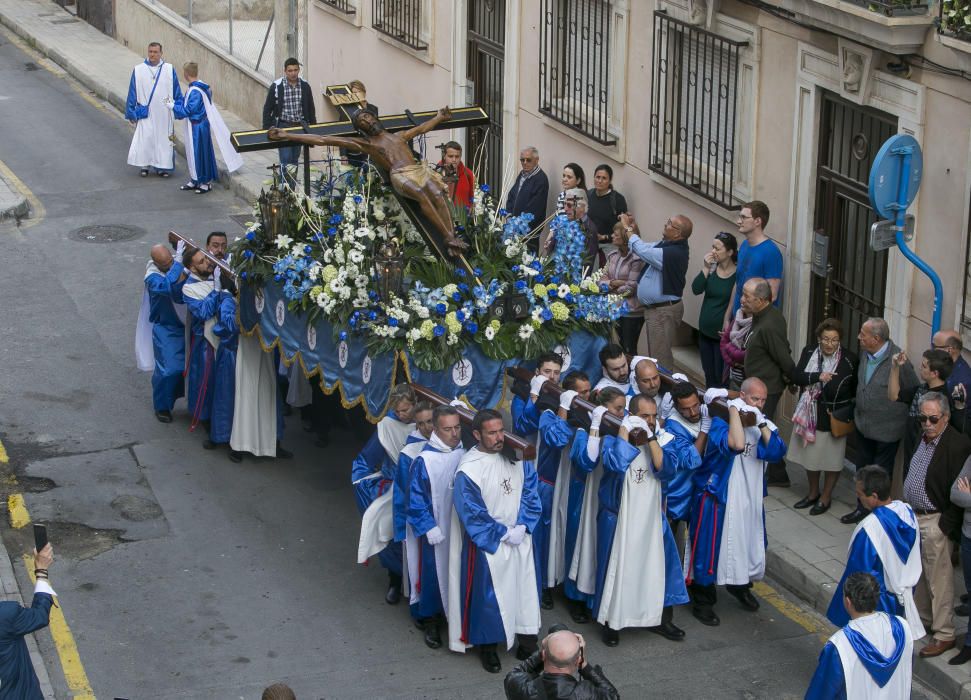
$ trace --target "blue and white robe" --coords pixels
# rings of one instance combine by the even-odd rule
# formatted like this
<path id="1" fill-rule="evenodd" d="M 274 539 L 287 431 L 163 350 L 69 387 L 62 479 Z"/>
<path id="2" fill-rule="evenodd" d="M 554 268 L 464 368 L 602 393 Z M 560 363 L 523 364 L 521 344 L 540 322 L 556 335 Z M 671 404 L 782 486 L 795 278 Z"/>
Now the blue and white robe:
<path id="1" fill-rule="evenodd" d="M 744 451 L 733 451 L 728 444 L 729 425 L 717 416 L 713 421 L 708 437 L 706 452 L 698 471 L 699 485 L 689 526 L 690 546 L 685 568 L 688 583 L 702 585 L 744 585 L 764 577 L 766 540 L 764 514 L 764 472 L 766 463 L 780 460 L 785 456 L 786 446 L 774 424 L 769 423 L 772 433 L 768 444 L 762 443 L 760 430 L 755 426 L 744 428 L 746 444 Z"/>
<path id="2" fill-rule="evenodd" d="M 185 139 L 187 164 L 192 184 L 198 186 L 218 180 L 218 168 L 213 144 L 217 142 L 228 170 L 232 172 L 242 166 L 242 158 L 230 145 L 229 132 L 217 109 L 212 103 L 212 94 L 210 86 L 204 82 L 197 80 L 189 84 L 183 101 L 175 103 L 174 113 L 176 118 L 186 120 L 186 134 Z"/>
<path id="3" fill-rule="evenodd" d="M 588 607 L 592 607 L 596 586 L 598 493 L 603 471 L 600 456 L 600 437 L 592 437 L 583 429 L 578 429 L 574 438 L 570 455 L 572 464 L 570 500 L 568 508 L 567 551 L 566 555 L 569 567 L 564 593 L 570 599 L 585 603 Z M 575 530 L 572 516 L 576 508 Z"/>
<path id="4" fill-rule="evenodd" d="M 565 571 L 563 541 L 565 534 L 567 499 L 569 491 L 569 476 L 570 466 L 568 446 L 573 436 L 573 429 L 553 412 L 546 409 L 539 417 L 537 435 L 537 455 L 535 466 L 538 479 L 538 491 L 542 505 L 542 517 L 532 536 L 532 544 L 536 551 L 538 566 L 537 572 L 542 588 L 553 588 L 565 578 Z"/>
<path id="5" fill-rule="evenodd" d="M 666 514 L 669 520 L 673 522 L 689 520 L 696 490 L 697 472 L 701 466 L 702 460 L 695 446 L 695 441 L 698 436 L 700 424 L 691 424 L 674 411 L 665 424 L 664 430 L 672 436 L 671 445 L 681 456 L 677 469 L 670 475 L 665 475 L 663 482 Z"/>
<path id="6" fill-rule="evenodd" d="M 359 542 L 364 542 L 374 535 L 373 526 L 378 528 L 377 537 L 389 543 L 379 551 L 379 559 L 384 567 L 393 575 L 400 576 L 402 572 L 402 552 L 400 544 L 380 534 L 381 519 L 378 512 L 371 512 L 370 516 L 366 517 L 369 510 L 384 494 L 390 494 L 400 452 L 414 428 L 414 423 L 402 423 L 392 410 L 379 422 L 376 429 L 352 464 L 351 479 L 359 512 L 362 516 L 362 528 Z"/>
<path id="7" fill-rule="evenodd" d="M 818 665 L 806 694 L 806 700 L 893 700 L 911 697 L 913 639 L 907 622 L 900 617 L 881 612 L 874 612 L 851 621 L 831 637 L 820 654 Z"/>
<path id="8" fill-rule="evenodd" d="M 219 293 L 218 311 L 212 333 L 220 340 L 215 352 L 213 376 L 213 395 L 211 408 L 210 441 L 217 444 L 229 443 L 232 433 L 235 399 L 236 358 L 239 338 L 239 328 L 237 324 L 237 306 L 235 298 L 228 292 L 224 291 Z"/>
<path id="9" fill-rule="evenodd" d="M 209 421 L 211 417 L 211 408 L 215 376 L 214 371 L 215 348 L 219 341 L 213 330 L 218 310 L 220 293 L 215 290 L 213 280 L 201 280 L 190 273 L 182 290 L 183 296 L 191 317 L 191 325 L 188 367 L 188 390 L 187 394 L 188 408 L 192 417 L 192 429 L 200 421 Z"/>
<path id="10" fill-rule="evenodd" d="M 411 604 L 415 606 L 413 613 L 419 619 L 431 618 L 445 613 L 448 599 L 448 571 L 452 500 L 452 485 L 456 470 L 465 450 L 460 447 L 451 449 L 434 433 L 412 464 L 407 522 L 411 529 L 406 540 L 409 562 L 417 563 L 412 581 Z M 437 545 L 430 545 L 426 533 L 437 525 L 446 538 Z"/>
<path id="11" fill-rule="evenodd" d="M 512 648 L 516 634 L 537 635 L 541 624 L 532 535 L 542 515 L 536 473 L 529 462 L 513 462 L 500 454 L 488 454 L 473 448 L 463 458 L 455 475 L 453 499 L 452 532 L 449 567 L 449 648 L 462 653 L 470 646 L 505 642 L 507 650 Z M 501 540 L 507 530 L 517 525 L 523 525 L 527 533 L 518 547 Z"/>
<path id="12" fill-rule="evenodd" d="M 164 273 L 150 260 L 144 278 L 146 301 L 148 305 L 147 319 L 151 324 L 151 345 L 153 353 L 153 365 L 152 388 L 154 411 L 171 411 L 176 400 L 184 395 L 185 344 L 184 306 L 177 307 L 173 293 L 179 285 L 179 279 L 185 269 L 180 262 L 174 261 L 168 271 Z"/>
<path id="13" fill-rule="evenodd" d="M 913 639 L 920 639 L 926 634 L 913 598 L 913 591 L 922 573 L 919 533 L 916 516 L 909 505 L 897 500 L 879 507 L 858 524 L 851 537 L 846 568 L 829 606 L 827 617 L 836 627 L 843 627 L 850 619 L 845 609 L 843 587 L 846 579 L 851 573 L 864 572 L 873 575 L 880 585 L 881 593 L 876 610 L 903 617 L 907 620 Z"/>
<path id="14" fill-rule="evenodd" d="M 682 456 L 673 447 L 670 436 L 660 429 L 657 440 L 663 451 L 662 468 L 656 471 L 647 448 L 638 448 L 612 436 L 604 437 L 603 454 L 604 472 L 599 491 L 600 506 L 597 528 L 597 587 L 593 611 L 598 622 L 617 630 L 629 627 L 652 627 L 660 624 L 664 607 L 688 603 L 688 599 L 676 544 L 663 509 L 661 480 L 678 469 Z"/>
<path id="15" fill-rule="evenodd" d="M 161 60 L 157 66 L 151 66 L 147 59 L 133 69 L 126 102 L 125 118 L 129 120 L 137 120 L 127 160 L 128 164 L 144 169 L 153 168 L 159 172 L 168 172 L 174 169 L 174 144 L 170 139 L 174 126 L 173 113 L 165 103 L 166 97 L 177 104 L 182 101 L 182 94 L 178 78 L 172 65 Z M 148 114 L 147 118 L 137 119 L 137 107 L 148 105 Z"/>

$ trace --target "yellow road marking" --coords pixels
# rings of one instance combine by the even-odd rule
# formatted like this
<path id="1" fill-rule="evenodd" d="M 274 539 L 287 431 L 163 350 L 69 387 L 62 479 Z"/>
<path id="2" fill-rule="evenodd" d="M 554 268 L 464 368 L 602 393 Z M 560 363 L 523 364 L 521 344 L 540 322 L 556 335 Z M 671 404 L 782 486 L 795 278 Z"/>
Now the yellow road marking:
<path id="1" fill-rule="evenodd" d="M 74 700 L 96 700 L 77 648 L 76 642 L 60 607 L 51 607 L 49 628 L 67 685 Z M 19 493 L 12 493 L 8 498 L 8 505 L 12 527 L 19 529 L 28 525 L 31 521 L 29 513 L 26 508 L 23 495 Z M 23 555 L 24 563 L 32 582 L 35 582 L 32 554 Z M 0 463 L 7 463 L 8 457 L 5 448 L 0 440 Z M 13 486 L 17 486 L 16 477 L 11 477 L 10 481 Z"/>
<path id="2" fill-rule="evenodd" d="M 80 658 L 79 653 L 70 629 L 59 606 L 53 606 L 50 612 L 49 627 L 61 664 L 64 675 L 73 698 L 77 700 L 95 700 L 94 694 Z M 25 566 L 30 574 L 31 582 L 35 581 L 33 570 L 33 557 L 29 555 L 24 555 Z"/>
<path id="3" fill-rule="evenodd" d="M 46 210 L 41 202 L 26 185 L 1 159 L 0 161 L 0 174 L 7 183 L 9 185 L 20 192 L 27 200 L 30 205 L 30 213 L 29 218 L 23 219 L 19 227 L 21 229 L 29 228 L 34 226 L 41 222 L 46 216 Z"/>
<path id="4" fill-rule="evenodd" d="M 779 611 L 782 615 L 796 623 L 810 633 L 818 635 L 822 641 L 827 641 L 830 635 L 829 628 L 818 620 L 815 616 L 805 611 L 797 605 L 787 600 L 774 588 L 763 582 L 753 582 L 753 592 Z"/>

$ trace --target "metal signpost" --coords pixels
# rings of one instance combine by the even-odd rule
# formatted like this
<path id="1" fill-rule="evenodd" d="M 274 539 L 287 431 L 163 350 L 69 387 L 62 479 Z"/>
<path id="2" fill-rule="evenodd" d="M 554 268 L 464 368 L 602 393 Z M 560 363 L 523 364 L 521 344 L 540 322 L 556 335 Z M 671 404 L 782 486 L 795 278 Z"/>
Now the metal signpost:
<path id="1" fill-rule="evenodd" d="M 872 206 L 879 215 L 890 221 L 876 223 L 871 230 L 871 247 L 878 251 L 887 240 L 882 234 L 892 232 L 897 246 L 903 255 L 928 276 L 934 287 L 934 307 L 931 328 L 931 335 L 940 330 L 943 294 L 942 282 L 936 272 L 908 247 L 906 234 L 913 235 L 913 223 L 908 230 L 906 211 L 916 197 L 922 177 L 922 153 L 918 142 L 910 135 L 898 134 L 885 141 L 875 159 L 869 176 L 869 194 Z"/>

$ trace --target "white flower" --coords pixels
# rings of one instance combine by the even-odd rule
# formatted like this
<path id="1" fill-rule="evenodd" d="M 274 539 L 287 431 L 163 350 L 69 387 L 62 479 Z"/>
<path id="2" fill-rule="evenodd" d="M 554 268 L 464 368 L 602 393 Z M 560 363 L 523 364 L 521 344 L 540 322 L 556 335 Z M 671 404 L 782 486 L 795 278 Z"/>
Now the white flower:
<path id="1" fill-rule="evenodd" d="M 428 319 L 430 315 L 429 309 L 423 306 L 417 309 L 417 315 L 422 319 Z"/>
<path id="2" fill-rule="evenodd" d="M 333 253 L 331 249 L 326 249 L 323 254 L 322 258 L 323 258 L 324 263 L 328 263 L 332 262 L 333 257 Z"/>
<path id="3" fill-rule="evenodd" d="M 569 285 L 565 284 L 560 284 L 557 290 L 557 296 L 561 299 L 565 299 L 567 295 L 569 295 L 571 291 Z"/>
<path id="4" fill-rule="evenodd" d="M 451 346 L 457 344 L 459 339 L 458 335 L 452 333 L 448 333 L 446 341 L 447 345 Z"/>
<path id="5" fill-rule="evenodd" d="M 421 339 L 421 330 L 418 328 L 414 328 L 410 330 L 409 329 L 408 334 L 409 340 L 413 342 Z"/>
<path id="6" fill-rule="evenodd" d="M 373 212 L 373 215 L 376 221 L 383 221 L 385 218 L 385 214 L 383 210 L 379 209 L 375 209 Z"/>
<path id="7" fill-rule="evenodd" d="M 532 325 L 527 323 L 520 326 L 518 333 L 519 336 L 522 340 L 526 340 L 530 338 L 534 331 Z"/>
<path id="8" fill-rule="evenodd" d="M 533 320 L 538 322 L 542 322 L 542 317 L 543 307 L 537 307 L 532 311 L 531 315 Z"/>
<path id="9" fill-rule="evenodd" d="M 290 253 L 294 258 L 298 258 L 304 256 L 304 247 L 301 243 L 297 243 L 292 246 Z"/>
<path id="10" fill-rule="evenodd" d="M 316 302 L 318 306 L 325 309 L 329 301 L 325 294 L 320 294 L 317 298 Z"/>
<path id="11" fill-rule="evenodd" d="M 520 271 L 527 277 L 532 277 L 540 273 L 533 268 L 528 266 L 521 266 Z"/>
<path id="12" fill-rule="evenodd" d="M 278 249 L 283 249 L 289 248 L 293 241 L 293 239 L 285 234 L 282 234 L 277 236 L 275 243 Z"/>
<path id="13" fill-rule="evenodd" d="M 358 228 L 354 231 L 354 235 L 359 238 L 369 237 L 373 237 L 373 235 L 369 228 L 363 226 Z"/>
<path id="14" fill-rule="evenodd" d="M 315 281 L 319 278 L 322 267 L 318 262 L 314 262 L 307 270 L 308 277 L 311 281 Z"/>
<path id="15" fill-rule="evenodd" d="M 363 261 L 364 257 L 362 253 L 358 250 L 351 250 L 348 256 L 349 261 L 355 264 L 359 264 Z"/>
<path id="16" fill-rule="evenodd" d="M 495 335 L 495 330 L 490 326 L 486 326 L 484 333 L 486 339 L 490 341 L 494 339 Z"/>
<path id="17" fill-rule="evenodd" d="M 458 291 L 458 288 L 456 284 L 447 284 L 442 291 L 446 296 L 450 296 Z"/>
<path id="18" fill-rule="evenodd" d="M 366 288 L 368 284 L 368 277 L 365 275 L 358 275 L 354 277 L 354 285 L 359 288 Z"/>
<path id="19" fill-rule="evenodd" d="M 352 306 L 355 308 L 366 308 L 368 304 L 367 299 L 355 298 L 352 302 Z"/>
<path id="20" fill-rule="evenodd" d="M 352 279 L 356 277 L 361 273 L 357 265 L 353 263 L 347 263 L 343 270 L 346 277 Z"/>

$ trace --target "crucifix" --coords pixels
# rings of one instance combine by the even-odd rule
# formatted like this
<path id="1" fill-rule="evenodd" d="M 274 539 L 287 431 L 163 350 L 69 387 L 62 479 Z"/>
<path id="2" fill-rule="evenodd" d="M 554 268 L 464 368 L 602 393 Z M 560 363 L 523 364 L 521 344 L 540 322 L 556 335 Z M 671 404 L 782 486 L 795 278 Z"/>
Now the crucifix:
<path id="1" fill-rule="evenodd" d="M 407 143 L 408 139 L 438 129 L 473 126 L 488 123 L 488 116 L 480 107 L 471 107 L 394 115 L 379 119 L 369 112 L 354 108 L 357 103 L 349 97 L 351 93 L 346 85 L 327 87 L 327 93 L 346 119 L 304 127 L 233 133 L 231 139 L 239 152 L 268 149 L 288 143 L 342 147 L 366 153 L 394 190 L 400 204 L 432 250 L 444 259 L 455 258 L 471 273 L 472 269 L 462 254 L 465 244 L 454 236 L 454 224 L 448 205 L 448 190 L 440 176 L 424 163 L 417 163 Z"/>

